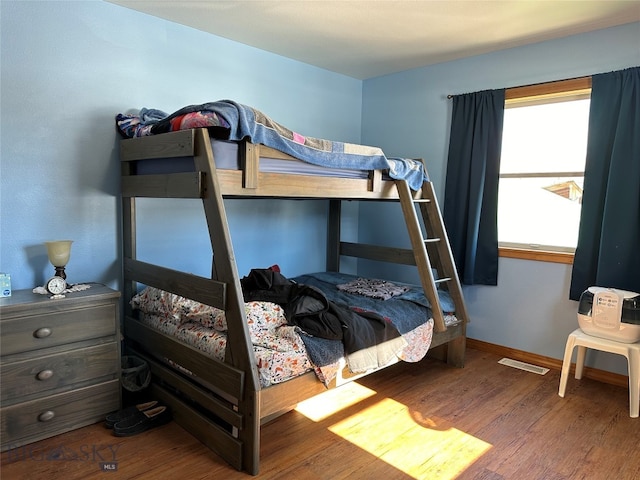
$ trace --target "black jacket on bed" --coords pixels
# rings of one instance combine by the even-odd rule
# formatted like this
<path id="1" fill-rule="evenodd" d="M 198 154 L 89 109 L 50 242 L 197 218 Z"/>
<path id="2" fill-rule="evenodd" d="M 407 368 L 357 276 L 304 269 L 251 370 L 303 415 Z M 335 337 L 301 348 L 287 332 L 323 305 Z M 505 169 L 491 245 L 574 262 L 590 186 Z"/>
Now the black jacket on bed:
<path id="1" fill-rule="evenodd" d="M 248 276 L 241 279 L 241 284 L 245 301 L 266 301 L 278 304 L 284 309 L 288 324 L 297 326 L 308 335 L 342 342 L 352 370 L 360 371 L 381 366 L 389 362 L 396 353 L 404 347 L 405 343 L 395 326 L 381 316 L 373 312 L 355 310 L 328 300 L 324 293 L 312 286 L 295 283 L 276 271 L 269 269 L 253 269 Z M 362 352 L 359 357 L 352 357 L 357 352 Z"/>

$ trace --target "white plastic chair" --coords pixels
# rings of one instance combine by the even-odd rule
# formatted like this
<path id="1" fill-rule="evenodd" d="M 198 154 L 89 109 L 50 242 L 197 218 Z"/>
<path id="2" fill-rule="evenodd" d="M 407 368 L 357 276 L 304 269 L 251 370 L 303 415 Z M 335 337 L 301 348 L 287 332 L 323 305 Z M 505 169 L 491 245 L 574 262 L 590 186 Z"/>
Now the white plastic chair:
<path id="1" fill-rule="evenodd" d="M 630 417 L 635 418 L 639 417 L 640 395 L 640 343 L 624 343 L 585 334 L 579 327 L 569 335 L 567 340 L 563 362 L 559 390 L 559 396 L 564 398 L 568 378 L 573 351 L 574 347 L 578 347 L 576 362 L 575 375 L 575 379 L 581 379 L 584 366 L 586 351 L 589 348 L 622 355 L 626 357 L 628 362 L 630 407 Z"/>

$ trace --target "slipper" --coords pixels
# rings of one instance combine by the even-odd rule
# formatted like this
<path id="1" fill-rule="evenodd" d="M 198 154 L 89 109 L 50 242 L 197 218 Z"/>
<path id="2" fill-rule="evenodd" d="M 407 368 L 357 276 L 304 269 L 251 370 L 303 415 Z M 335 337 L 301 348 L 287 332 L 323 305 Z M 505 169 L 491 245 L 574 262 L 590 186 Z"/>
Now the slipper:
<path id="1" fill-rule="evenodd" d="M 160 405 L 151 409 L 143 411 L 137 411 L 134 415 L 127 418 L 116 423 L 113 428 L 115 436 L 131 436 L 168 423 L 172 418 L 170 409 L 166 406 Z"/>
<path id="2" fill-rule="evenodd" d="M 107 415 L 105 419 L 105 424 L 106 428 L 113 428 L 116 423 L 132 416 L 141 411 L 147 410 L 157 405 L 158 403 L 156 400 L 143 403 L 128 407 L 122 410 Z"/>

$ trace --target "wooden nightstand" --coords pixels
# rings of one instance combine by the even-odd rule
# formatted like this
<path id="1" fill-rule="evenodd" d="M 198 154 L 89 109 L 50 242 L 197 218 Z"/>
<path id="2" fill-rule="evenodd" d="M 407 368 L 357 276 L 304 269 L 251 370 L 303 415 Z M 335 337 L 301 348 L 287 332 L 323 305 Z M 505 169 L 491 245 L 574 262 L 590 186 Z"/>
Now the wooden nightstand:
<path id="1" fill-rule="evenodd" d="M 0 393 L 1 451 L 13 448 L 103 420 L 106 414 L 119 409 L 121 404 L 120 373 L 119 293 L 100 284 L 90 284 L 90 289 L 66 294 L 65 298 L 51 300 L 49 295 L 34 294 L 31 290 L 14 291 L 12 297 L 0 299 Z"/>

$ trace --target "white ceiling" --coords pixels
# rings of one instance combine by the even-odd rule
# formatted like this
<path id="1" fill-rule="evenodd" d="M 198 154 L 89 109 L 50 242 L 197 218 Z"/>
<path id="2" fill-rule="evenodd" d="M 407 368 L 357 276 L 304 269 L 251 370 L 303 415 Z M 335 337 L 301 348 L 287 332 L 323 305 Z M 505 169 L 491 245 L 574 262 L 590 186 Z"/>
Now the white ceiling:
<path id="1" fill-rule="evenodd" d="M 106 0 L 113 3 L 329 70 L 359 79 L 364 79 L 437 63 L 624 24 L 640 20 L 640 0 L 508 0 L 368 0 L 125 0 Z"/>

